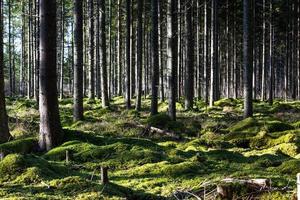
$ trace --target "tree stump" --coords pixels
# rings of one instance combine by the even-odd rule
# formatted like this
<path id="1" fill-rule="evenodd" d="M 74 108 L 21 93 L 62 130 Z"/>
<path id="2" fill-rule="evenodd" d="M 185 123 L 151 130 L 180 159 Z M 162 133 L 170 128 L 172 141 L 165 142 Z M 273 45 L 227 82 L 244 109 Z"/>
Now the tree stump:
<path id="1" fill-rule="evenodd" d="M 70 160 L 70 157 L 69 152 L 70 151 L 66 150 L 66 163 L 68 164 Z"/>
<path id="2" fill-rule="evenodd" d="M 108 174 L 108 169 L 110 168 L 106 167 L 101 167 L 101 184 L 105 184 L 104 185 L 108 183 L 109 183 Z"/>

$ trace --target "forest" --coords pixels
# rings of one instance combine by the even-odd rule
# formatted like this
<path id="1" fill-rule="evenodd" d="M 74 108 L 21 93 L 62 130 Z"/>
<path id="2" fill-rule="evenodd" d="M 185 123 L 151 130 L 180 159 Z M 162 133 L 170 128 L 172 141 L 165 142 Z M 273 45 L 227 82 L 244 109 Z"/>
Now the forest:
<path id="1" fill-rule="evenodd" d="M 0 0 L 0 199 L 121 199 L 228 200 L 300 200 L 300 124 L 300 0 L 67 0 Z"/>

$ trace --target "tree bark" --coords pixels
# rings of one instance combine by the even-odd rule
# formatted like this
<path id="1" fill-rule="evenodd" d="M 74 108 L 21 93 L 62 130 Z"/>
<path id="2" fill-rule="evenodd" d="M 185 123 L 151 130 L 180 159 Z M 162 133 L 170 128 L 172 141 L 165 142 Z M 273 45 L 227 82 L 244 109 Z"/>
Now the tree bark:
<path id="1" fill-rule="evenodd" d="M 102 107 L 105 108 L 109 106 L 109 102 L 107 80 L 107 65 L 106 46 L 106 29 L 105 25 L 106 21 L 106 16 L 105 1 L 103 0 L 101 0 L 100 4 L 101 16 L 100 14 L 101 20 L 100 26 L 101 32 L 101 46 L 100 50 L 101 60 L 101 85 L 102 91 L 101 89 L 102 103 Z"/>
<path id="2" fill-rule="evenodd" d="M 244 99 L 245 97 L 244 104 L 244 118 L 252 117 L 253 115 L 253 104 L 252 106 L 253 88 L 252 81 L 253 75 L 253 63 L 252 59 L 253 59 L 252 53 L 253 53 L 252 47 L 251 26 L 251 13 L 250 15 L 251 5 L 250 0 L 243 0 L 243 56 L 244 78 Z"/>
<path id="3" fill-rule="evenodd" d="M 75 49 L 74 56 L 74 104 L 73 117 L 74 121 L 78 121 L 83 120 L 83 5 L 81 0 L 77 0 L 75 1 L 74 10 L 74 42 L 74 51 Z"/>
<path id="4" fill-rule="evenodd" d="M 138 7 L 137 16 L 138 14 L 137 31 L 137 75 L 137 87 L 136 110 L 139 111 L 141 110 L 141 106 L 142 88 L 142 77 L 143 53 L 143 8 L 144 0 L 137 0 Z"/>
<path id="5" fill-rule="evenodd" d="M 4 61 L 3 42 L 3 18 L 2 9 L 0 9 L 0 143 L 6 142 L 9 140 L 11 136 L 9 132 L 8 123 L 8 119 L 6 109 L 4 85 Z M 2 0 L 0 0 L 0 8 L 2 8 L 2 4 L 3 4 Z"/>
<path id="6" fill-rule="evenodd" d="M 176 121 L 176 110 L 177 88 L 177 81 L 178 53 L 178 35 L 177 31 L 178 27 L 177 6 L 177 0 L 168 0 L 168 6 L 167 27 L 167 34 L 168 38 L 167 49 L 167 61 L 168 71 L 169 93 L 169 113 L 168 113 L 172 120 Z"/>
<path id="7" fill-rule="evenodd" d="M 49 150 L 61 143 L 63 135 L 60 119 L 58 106 L 58 102 L 57 85 L 52 83 L 56 83 L 57 79 L 56 68 L 56 1 L 41 0 L 40 5 L 40 20 L 41 18 L 40 27 L 40 71 L 40 101 L 39 105 L 40 117 L 40 125 L 39 146 L 41 150 Z"/>
<path id="8" fill-rule="evenodd" d="M 185 109 L 189 110 L 193 108 L 194 90 L 194 39 L 193 18 L 193 10 L 194 4 L 193 6 L 193 1 L 187 0 L 186 3 L 186 21 L 187 41 L 187 65 L 186 70 L 185 91 Z"/>
<path id="9" fill-rule="evenodd" d="M 159 78 L 159 57 L 158 38 L 158 0 L 151 0 L 152 4 L 152 27 L 151 36 L 152 62 L 153 62 L 152 69 L 152 89 L 151 108 L 151 115 L 156 115 L 158 112 L 158 98 Z"/>

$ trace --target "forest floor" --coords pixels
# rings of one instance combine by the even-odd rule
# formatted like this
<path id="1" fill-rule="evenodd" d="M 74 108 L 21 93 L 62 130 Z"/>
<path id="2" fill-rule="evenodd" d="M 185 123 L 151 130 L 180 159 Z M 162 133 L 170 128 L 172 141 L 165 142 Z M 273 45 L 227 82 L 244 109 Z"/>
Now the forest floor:
<path id="1" fill-rule="evenodd" d="M 143 100 L 143 111 L 139 113 L 133 110 L 126 111 L 123 98 L 113 98 L 111 109 L 102 109 L 99 101 L 91 102 L 85 100 L 85 121 L 72 123 L 72 99 L 67 99 L 60 102 L 61 121 L 64 128 L 64 144 L 46 153 L 35 153 L 37 137 L 39 126 L 39 117 L 36 102 L 29 100 L 20 100 L 8 99 L 7 103 L 11 133 L 15 139 L 10 142 L 0 145 L 0 150 L 5 156 L 0 163 L 0 198 L 13 199 L 160 199 L 168 198 L 175 199 L 174 191 L 186 191 L 195 192 L 202 190 L 205 182 L 208 191 L 225 178 L 236 178 L 240 179 L 263 178 L 271 179 L 273 188 L 288 190 L 287 192 L 277 191 L 262 194 L 258 199 L 291 199 L 296 187 L 296 175 L 300 170 L 300 102 L 285 103 L 277 100 L 272 107 L 264 102 L 254 102 L 255 117 L 246 119 L 242 119 L 242 100 L 224 99 L 217 102 L 215 107 L 207 109 L 202 101 L 197 101 L 195 111 L 184 111 L 182 104 L 177 103 L 178 115 L 178 122 L 171 122 L 165 114 L 167 110 L 167 103 L 160 103 L 159 108 L 160 114 L 155 117 L 149 117 L 150 98 Z M 175 132 L 181 139 L 157 134 L 150 134 L 139 125 L 150 126 Z M 100 179 L 99 175 L 101 166 L 108 166 L 110 183 L 104 186 L 100 184 Z M 241 190 L 235 193 L 242 199 L 247 195 Z M 65 158 L 67 149 L 70 154 L 70 162 L 66 163 Z"/>

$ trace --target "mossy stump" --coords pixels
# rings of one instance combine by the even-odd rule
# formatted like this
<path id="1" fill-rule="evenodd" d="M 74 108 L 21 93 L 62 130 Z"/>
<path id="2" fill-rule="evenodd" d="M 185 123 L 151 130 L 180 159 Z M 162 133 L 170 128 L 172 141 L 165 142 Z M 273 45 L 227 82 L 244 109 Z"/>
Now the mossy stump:
<path id="1" fill-rule="evenodd" d="M 101 167 L 101 175 L 100 173 L 101 177 L 101 184 L 103 184 L 104 185 L 109 183 L 108 173 L 108 169 L 110 168 L 106 167 Z"/>

